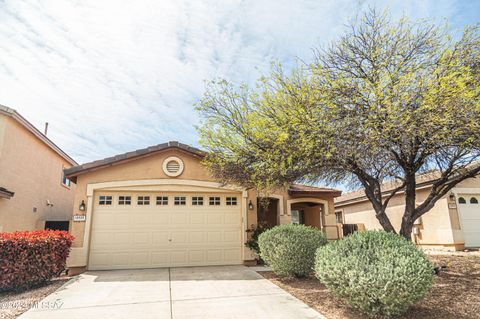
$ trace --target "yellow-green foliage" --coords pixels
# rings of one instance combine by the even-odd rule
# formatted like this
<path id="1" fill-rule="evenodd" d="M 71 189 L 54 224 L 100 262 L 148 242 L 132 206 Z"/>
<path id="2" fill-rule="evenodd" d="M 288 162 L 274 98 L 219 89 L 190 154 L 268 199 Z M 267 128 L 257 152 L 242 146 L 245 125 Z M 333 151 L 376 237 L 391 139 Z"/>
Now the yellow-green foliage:
<path id="1" fill-rule="evenodd" d="M 480 173 L 480 166 L 471 164 L 480 159 L 480 27 L 468 27 L 461 39 L 449 37 L 448 28 L 434 25 L 427 21 L 392 20 L 387 14 L 372 10 L 350 26 L 343 36 L 326 48 L 316 50 L 311 64 L 301 64 L 287 74 L 281 65 L 273 65 L 271 72 L 259 80 L 255 89 L 250 89 L 243 85 L 238 88 L 223 80 L 211 82 L 197 107 L 203 117 L 199 130 L 202 146 L 211 153 L 204 161 L 215 177 L 220 180 L 268 191 L 297 181 L 336 182 L 363 187 L 381 225 L 389 231 L 395 231 L 385 212 L 392 195 L 405 190 L 405 212 L 400 232 L 408 239 L 414 221 L 427 212 L 459 182 Z M 435 182 L 424 202 L 417 204 L 415 196 L 416 174 L 436 170 Z M 398 182 L 388 196 L 382 196 L 381 184 L 394 179 Z"/>

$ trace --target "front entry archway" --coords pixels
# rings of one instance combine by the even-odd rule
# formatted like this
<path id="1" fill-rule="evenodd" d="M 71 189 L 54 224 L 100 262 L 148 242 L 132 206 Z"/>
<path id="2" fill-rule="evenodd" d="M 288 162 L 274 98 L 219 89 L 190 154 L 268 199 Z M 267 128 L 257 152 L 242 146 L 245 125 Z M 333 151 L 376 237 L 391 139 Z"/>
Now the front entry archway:
<path id="1" fill-rule="evenodd" d="M 328 202 L 322 199 L 310 197 L 300 198 L 291 199 L 287 200 L 287 215 L 292 216 L 292 211 L 298 208 L 307 207 L 314 207 L 318 208 L 319 214 L 318 216 L 321 217 L 319 221 L 324 220 L 325 216 L 329 214 L 328 207 Z M 325 225 L 325 221 L 322 225 L 320 222 L 319 226 L 321 227 Z M 314 211 L 314 208 L 309 210 Z"/>
<path id="2" fill-rule="evenodd" d="M 308 202 L 300 202 L 291 204 L 291 216 L 293 224 L 301 224 L 318 228 L 323 229 L 325 222 L 324 204 L 320 203 Z"/>
<path id="3" fill-rule="evenodd" d="M 327 200 L 311 197 L 307 197 L 303 198 L 287 199 L 287 214 L 291 219 L 292 223 L 300 223 L 321 229 L 326 234 L 328 238 L 340 238 L 339 229 L 335 222 L 334 215 L 330 215 L 328 204 Z"/>

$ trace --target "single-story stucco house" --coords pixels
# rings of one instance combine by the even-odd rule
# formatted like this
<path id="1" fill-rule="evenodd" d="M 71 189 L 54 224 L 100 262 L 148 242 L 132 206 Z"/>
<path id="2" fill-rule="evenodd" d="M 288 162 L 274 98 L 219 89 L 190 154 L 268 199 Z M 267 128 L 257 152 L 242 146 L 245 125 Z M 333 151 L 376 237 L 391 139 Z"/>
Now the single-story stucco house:
<path id="1" fill-rule="evenodd" d="M 466 248 L 480 247 L 480 178 L 476 177 L 462 181 L 435 204 L 433 208 L 415 222 L 412 238 L 418 245 L 424 248 L 447 250 L 462 250 Z M 382 228 L 377 219 L 371 203 L 366 197 L 363 189 L 353 192 L 347 193 L 335 199 L 335 210 L 338 220 L 345 224 L 357 224 L 360 228 L 368 230 Z M 390 201 L 387 209 L 387 213 L 395 229 L 399 230 L 405 206 L 403 193 L 399 192 Z M 417 203 L 422 203 L 429 193 L 433 182 L 438 176 L 434 173 L 419 176 L 417 185 L 416 198 Z M 389 185 L 384 185 L 385 195 L 388 195 Z"/>
<path id="2" fill-rule="evenodd" d="M 43 133 L 14 109 L 0 105 L 0 232 L 8 232 L 49 228 L 56 229 L 68 230 L 70 226 L 75 186 L 64 175 L 63 169 L 78 165 L 75 161 Z"/>
<path id="3" fill-rule="evenodd" d="M 341 195 L 340 191 L 329 188 L 295 185 L 269 195 L 270 203 L 265 209 L 260 204 L 256 189 L 247 189 L 234 185 L 224 185 L 213 179 L 201 162 L 206 154 L 201 150 L 176 142 L 170 142 L 66 169 L 65 175 L 77 185 L 74 203 L 74 214 L 71 232 L 76 238 L 67 264 L 73 272 L 89 270 L 145 268 L 177 266 L 230 265 L 253 262 L 255 257 L 245 245 L 250 230 L 260 222 L 270 226 L 295 222 L 318 227 L 324 231 L 328 239 L 336 239 L 340 236 L 334 213 L 334 198 Z"/>

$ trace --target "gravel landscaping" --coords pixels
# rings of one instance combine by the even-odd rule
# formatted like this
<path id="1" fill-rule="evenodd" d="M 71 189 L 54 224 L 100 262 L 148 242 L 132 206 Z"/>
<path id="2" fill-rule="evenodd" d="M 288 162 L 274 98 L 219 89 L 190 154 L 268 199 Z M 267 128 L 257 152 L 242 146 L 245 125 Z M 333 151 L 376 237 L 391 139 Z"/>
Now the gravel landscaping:
<path id="1" fill-rule="evenodd" d="M 431 319 L 453 318 L 457 319 L 480 318 L 480 255 L 476 253 L 462 254 L 435 254 L 428 257 L 436 265 L 448 266 L 435 279 L 434 285 L 424 300 L 410 309 L 407 313 L 398 318 Z M 301 279 L 291 278 L 280 278 L 271 272 L 258 272 L 263 276 L 315 309 L 329 319 L 346 319 L 350 318 L 367 319 L 369 318 L 350 308 L 344 302 L 333 297 L 321 283 L 313 276 Z"/>
<path id="2" fill-rule="evenodd" d="M 71 278 L 62 277 L 53 280 L 45 285 L 35 288 L 18 292 L 13 291 L 7 292 L 0 292 L 0 319 L 9 319 L 16 318 L 28 310 L 33 307 L 42 307 L 41 300 L 47 296 L 54 292 Z"/>

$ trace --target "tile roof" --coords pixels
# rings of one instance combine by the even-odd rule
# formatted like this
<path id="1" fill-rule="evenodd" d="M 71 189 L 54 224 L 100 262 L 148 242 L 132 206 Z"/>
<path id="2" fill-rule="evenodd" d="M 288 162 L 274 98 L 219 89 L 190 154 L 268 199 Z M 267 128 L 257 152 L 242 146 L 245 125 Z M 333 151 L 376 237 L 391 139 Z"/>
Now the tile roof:
<path id="1" fill-rule="evenodd" d="M 336 189 L 323 187 L 319 187 L 306 185 L 298 184 L 293 184 L 288 188 L 288 192 L 290 195 L 311 194 L 315 195 L 329 193 L 334 193 L 336 197 L 341 195 L 341 191 Z"/>
<path id="2" fill-rule="evenodd" d="M 335 199 L 335 206 L 341 206 L 364 201 L 368 200 L 366 196 L 363 188 L 345 194 Z M 421 188 L 430 186 L 435 180 L 439 178 L 439 172 L 434 170 L 417 175 L 416 179 L 417 181 L 417 188 Z M 386 182 L 381 185 L 382 193 L 386 195 L 390 192 L 396 187 L 400 185 L 398 181 L 389 181 L 391 182 Z"/>
<path id="3" fill-rule="evenodd" d="M 87 163 L 69 168 L 64 170 L 66 176 L 74 182 L 76 182 L 76 177 L 81 174 L 90 171 L 113 165 L 134 159 L 146 156 L 169 149 L 178 149 L 185 151 L 198 157 L 203 158 L 207 153 L 197 148 L 175 141 L 171 141 L 169 142 L 121 154 Z M 313 196 L 328 193 L 332 193 L 336 196 L 340 196 L 342 191 L 331 188 L 319 187 L 297 184 L 292 184 L 288 189 L 289 194 L 294 195 L 303 195 L 308 194 Z"/>
<path id="4" fill-rule="evenodd" d="M 64 171 L 67 177 L 74 181 L 76 176 L 82 173 L 96 169 L 113 165 L 121 162 L 128 161 L 133 159 L 142 157 L 156 153 L 164 150 L 176 148 L 194 155 L 194 156 L 203 157 L 207 154 L 203 151 L 194 147 L 174 141 L 170 141 L 169 143 L 164 143 L 133 151 L 98 160 L 86 163 L 66 169 Z"/>

